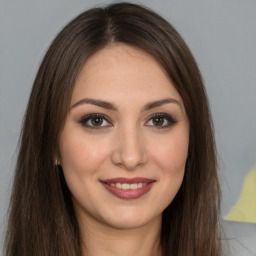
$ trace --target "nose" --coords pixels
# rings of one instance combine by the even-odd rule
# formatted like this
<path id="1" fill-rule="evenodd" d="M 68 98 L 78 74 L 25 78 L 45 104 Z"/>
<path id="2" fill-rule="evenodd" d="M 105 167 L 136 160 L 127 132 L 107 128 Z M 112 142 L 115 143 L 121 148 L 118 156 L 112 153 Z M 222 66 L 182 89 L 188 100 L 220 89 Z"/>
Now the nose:
<path id="1" fill-rule="evenodd" d="M 142 135 L 138 129 L 126 127 L 125 129 L 120 129 L 117 133 L 115 137 L 114 147 L 111 158 L 113 163 L 118 166 L 130 171 L 135 170 L 136 168 L 144 166 L 148 162 L 148 157 L 146 143 Z"/>

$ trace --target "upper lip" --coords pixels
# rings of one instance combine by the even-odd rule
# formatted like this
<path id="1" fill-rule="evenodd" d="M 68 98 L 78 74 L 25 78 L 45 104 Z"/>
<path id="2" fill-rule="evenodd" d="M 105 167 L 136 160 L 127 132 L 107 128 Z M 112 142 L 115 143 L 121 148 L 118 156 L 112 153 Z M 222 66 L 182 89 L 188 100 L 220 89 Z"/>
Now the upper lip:
<path id="1" fill-rule="evenodd" d="M 129 184 L 136 183 L 150 183 L 155 181 L 157 180 L 141 177 L 128 178 L 124 177 L 116 177 L 118 178 L 114 178 L 102 180 L 99 180 L 104 183 L 125 183 Z"/>

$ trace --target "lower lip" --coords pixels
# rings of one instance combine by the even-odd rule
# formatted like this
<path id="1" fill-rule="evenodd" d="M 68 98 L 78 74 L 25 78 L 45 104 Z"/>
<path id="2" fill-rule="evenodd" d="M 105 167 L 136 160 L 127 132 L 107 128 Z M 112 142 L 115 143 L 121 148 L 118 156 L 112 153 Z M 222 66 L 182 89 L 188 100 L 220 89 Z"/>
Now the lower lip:
<path id="1" fill-rule="evenodd" d="M 111 193 L 117 197 L 123 199 L 136 199 L 141 197 L 145 194 L 150 190 L 154 183 L 155 182 L 152 182 L 140 188 L 136 189 L 126 189 L 128 190 L 121 189 L 114 187 L 111 186 L 104 183 L 101 184 Z"/>

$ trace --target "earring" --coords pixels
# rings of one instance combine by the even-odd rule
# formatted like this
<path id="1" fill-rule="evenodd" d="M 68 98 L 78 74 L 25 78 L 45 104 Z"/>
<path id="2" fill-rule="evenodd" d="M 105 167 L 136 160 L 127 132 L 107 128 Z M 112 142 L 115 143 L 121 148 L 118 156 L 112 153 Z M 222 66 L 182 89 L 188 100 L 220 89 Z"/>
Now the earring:
<path id="1" fill-rule="evenodd" d="M 57 166 L 61 165 L 60 164 L 60 161 L 56 158 L 54 161 L 54 165 Z"/>

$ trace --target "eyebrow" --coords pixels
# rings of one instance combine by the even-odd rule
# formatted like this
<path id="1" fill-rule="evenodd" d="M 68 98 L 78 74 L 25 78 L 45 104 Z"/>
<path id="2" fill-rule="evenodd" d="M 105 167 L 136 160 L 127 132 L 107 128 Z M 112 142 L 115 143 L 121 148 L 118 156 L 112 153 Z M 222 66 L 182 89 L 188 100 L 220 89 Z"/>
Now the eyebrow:
<path id="1" fill-rule="evenodd" d="M 110 110 L 117 111 L 118 109 L 115 105 L 109 102 L 103 101 L 98 99 L 84 98 L 72 105 L 70 109 L 72 109 L 78 106 L 85 104 L 89 104 L 98 106 L 102 108 Z M 154 108 L 159 107 L 165 104 L 172 103 L 177 104 L 182 110 L 182 106 L 181 104 L 178 100 L 171 98 L 167 98 L 163 99 L 147 103 L 142 109 L 141 112 L 147 111 Z"/>
<path id="2" fill-rule="evenodd" d="M 159 100 L 148 103 L 143 107 L 142 112 L 147 111 L 154 108 L 159 107 L 165 104 L 172 103 L 177 104 L 181 109 L 182 107 L 181 103 L 177 100 L 172 98 L 167 98 L 165 99 Z"/>
<path id="3" fill-rule="evenodd" d="M 111 103 L 104 101 L 96 99 L 85 98 L 83 99 L 82 99 L 73 105 L 71 106 L 71 110 L 72 109 L 80 105 L 84 104 L 88 104 L 95 105 L 101 107 L 105 109 L 117 111 L 117 108 Z"/>

